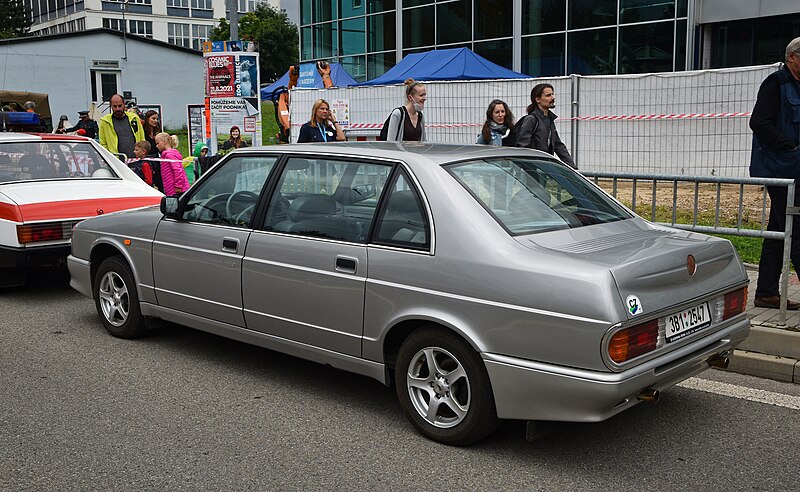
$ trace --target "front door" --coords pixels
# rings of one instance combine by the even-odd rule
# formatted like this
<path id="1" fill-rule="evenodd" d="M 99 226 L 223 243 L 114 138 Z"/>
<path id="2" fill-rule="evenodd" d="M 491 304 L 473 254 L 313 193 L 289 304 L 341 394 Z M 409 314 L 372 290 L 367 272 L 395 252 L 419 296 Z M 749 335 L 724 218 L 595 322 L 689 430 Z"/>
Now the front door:
<path id="1" fill-rule="evenodd" d="M 242 260 L 248 240 L 252 232 L 251 220 L 264 185 L 277 160 L 276 156 L 256 157 L 237 156 L 227 161 L 190 189 L 180 220 L 164 219 L 159 224 L 153 247 L 153 270 L 158 305 L 237 326 L 243 326 L 241 274 Z"/>

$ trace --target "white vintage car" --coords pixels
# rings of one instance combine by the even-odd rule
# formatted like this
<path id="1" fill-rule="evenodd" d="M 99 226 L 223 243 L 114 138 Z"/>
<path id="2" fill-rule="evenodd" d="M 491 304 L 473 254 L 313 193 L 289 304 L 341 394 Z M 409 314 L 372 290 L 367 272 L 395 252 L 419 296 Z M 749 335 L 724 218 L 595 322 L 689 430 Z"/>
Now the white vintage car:
<path id="1" fill-rule="evenodd" d="M 85 218 L 121 210 L 144 207 L 160 203 L 162 194 L 146 184 L 124 164 L 92 140 L 84 137 L 42 134 L 0 133 L 0 288 L 23 285 L 30 267 L 51 265 L 63 267 L 70 250 L 70 242 L 74 226 Z"/>

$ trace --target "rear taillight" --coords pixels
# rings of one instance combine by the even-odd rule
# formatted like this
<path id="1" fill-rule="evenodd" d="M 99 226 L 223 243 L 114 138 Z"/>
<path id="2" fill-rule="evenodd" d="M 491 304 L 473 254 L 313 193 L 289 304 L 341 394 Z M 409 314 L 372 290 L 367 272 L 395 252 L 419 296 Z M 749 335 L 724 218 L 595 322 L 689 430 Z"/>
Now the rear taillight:
<path id="1" fill-rule="evenodd" d="M 650 321 L 623 329 L 615 333 L 611 338 L 608 347 L 608 354 L 613 362 L 620 364 L 639 356 L 655 350 L 659 345 L 659 320 L 655 319 Z"/>
<path id="2" fill-rule="evenodd" d="M 736 291 L 724 295 L 724 309 L 722 319 L 725 320 L 744 312 L 746 308 L 747 296 L 747 287 L 745 287 Z"/>
<path id="3" fill-rule="evenodd" d="M 17 230 L 18 242 L 24 244 L 47 241 L 61 240 L 65 238 L 64 227 L 63 223 L 57 222 L 55 223 L 45 223 L 18 225 Z"/>
<path id="4" fill-rule="evenodd" d="M 746 310 L 747 294 L 747 286 L 737 290 L 720 296 L 714 299 L 714 322 L 718 323 L 733 317 L 742 313 Z"/>

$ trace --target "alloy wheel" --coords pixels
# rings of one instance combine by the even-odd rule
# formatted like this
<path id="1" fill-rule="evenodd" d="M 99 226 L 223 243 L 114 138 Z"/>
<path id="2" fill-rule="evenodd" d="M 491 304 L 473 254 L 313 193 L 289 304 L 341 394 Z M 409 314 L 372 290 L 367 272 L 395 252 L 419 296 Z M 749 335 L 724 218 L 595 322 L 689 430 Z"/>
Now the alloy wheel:
<path id="1" fill-rule="evenodd" d="M 463 365 L 449 352 L 439 347 L 427 347 L 420 350 L 412 357 L 407 370 L 407 386 L 410 398 L 414 408 L 428 423 L 439 428 L 452 428 L 462 422 L 467 415 L 470 407 L 471 395 L 470 383 Z"/>

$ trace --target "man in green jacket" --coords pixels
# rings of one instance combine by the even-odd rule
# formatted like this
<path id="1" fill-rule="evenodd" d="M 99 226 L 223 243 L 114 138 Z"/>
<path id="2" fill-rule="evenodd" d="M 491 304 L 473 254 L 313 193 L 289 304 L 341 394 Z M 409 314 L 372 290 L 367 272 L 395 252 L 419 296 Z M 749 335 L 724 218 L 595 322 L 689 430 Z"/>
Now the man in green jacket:
<path id="1" fill-rule="evenodd" d="M 111 152 L 124 154 L 130 158 L 134 158 L 134 149 L 135 143 L 145 139 L 143 126 L 137 114 L 126 112 L 125 102 L 122 96 L 115 93 L 110 99 L 111 113 L 102 117 L 99 123 L 99 136 L 100 144 Z"/>

